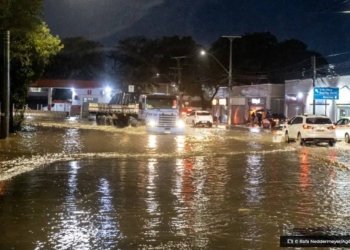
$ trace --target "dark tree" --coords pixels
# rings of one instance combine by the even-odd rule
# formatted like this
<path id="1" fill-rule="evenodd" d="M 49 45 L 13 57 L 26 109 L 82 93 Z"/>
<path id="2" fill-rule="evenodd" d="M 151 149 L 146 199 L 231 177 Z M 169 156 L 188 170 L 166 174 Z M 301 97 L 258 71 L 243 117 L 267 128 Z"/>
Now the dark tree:
<path id="1" fill-rule="evenodd" d="M 49 78 L 68 79 L 96 79 L 100 77 L 104 73 L 105 67 L 105 60 L 106 56 L 104 51 L 104 47 L 98 42 L 88 40 L 82 37 L 75 37 L 73 38 L 67 38 L 62 41 L 64 45 L 64 49 L 62 50 L 56 55 L 48 66 L 45 73 L 45 77 Z"/>
<path id="2" fill-rule="evenodd" d="M 151 84 L 155 82 L 157 73 L 162 76 L 164 81 L 171 82 L 179 82 L 179 67 L 181 71 L 181 83 L 180 90 L 187 92 L 193 92 L 194 87 L 197 83 L 195 73 L 196 66 L 193 62 L 193 56 L 198 52 L 198 47 L 194 40 L 190 37 L 182 37 L 174 36 L 172 37 L 165 37 L 157 39 L 148 39 L 144 37 L 132 37 L 118 42 L 110 56 L 114 62 L 116 71 L 120 77 L 120 81 L 123 82 L 125 87 L 129 84 L 135 85 L 142 90 L 147 84 Z M 183 59 L 177 59 L 174 57 L 180 57 Z M 180 60 L 178 65 L 176 60 Z"/>
<path id="3" fill-rule="evenodd" d="M 319 67 L 328 63 L 319 53 L 308 50 L 307 46 L 300 41 L 294 39 L 278 42 L 277 38 L 270 33 L 253 33 L 247 34 L 238 39 L 233 40 L 233 79 L 238 84 L 256 84 L 269 82 L 276 83 L 282 83 L 287 79 L 304 77 L 306 72 L 311 72 L 311 56 L 315 55 L 317 59 L 317 64 Z M 229 41 L 224 38 L 219 38 L 212 46 L 210 50 L 228 70 L 229 64 Z M 217 65 L 211 67 L 210 75 L 213 79 L 220 75 L 220 70 Z M 216 62 L 211 62 L 212 66 Z"/>
<path id="4" fill-rule="evenodd" d="M 6 1 L 4 0 L 0 2 L 0 31 L 9 30 L 11 34 L 10 45 L 10 68 L 11 90 L 10 101 L 12 110 L 13 104 L 17 108 L 21 108 L 24 106 L 28 88 L 30 83 L 38 79 L 42 74 L 51 57 L 56 54 L 62 47 L 59 37 L 51 35 L 50 31 L 46 24 L 41 20 L 42 0 L 35 0 L 31 1 L 23 0 L 18 0 Z M 12 116 L 13 113 L 11 109 L 10 114 L 10 130 L 13 131 L 17 125 Z"/>

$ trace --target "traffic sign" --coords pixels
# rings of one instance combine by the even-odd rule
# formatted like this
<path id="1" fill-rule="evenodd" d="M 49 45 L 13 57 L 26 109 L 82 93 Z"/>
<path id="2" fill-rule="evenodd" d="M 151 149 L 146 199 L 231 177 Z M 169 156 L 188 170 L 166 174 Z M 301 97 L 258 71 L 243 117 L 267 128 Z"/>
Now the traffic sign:
<path id="1" fill-rule="evenodd" d="M 133 93 L 135 89 L 135 86 L 133 85 L 128 85 L 128 91 L 129 93 Z"/>
<path id="2" fill-rule="evenodd" d="M 337 100 L 339 99 L 339 88 L 327 87 L 315 87 L 314 90 L 314 98 L 315 100 L 319 99 L 326 100 L 326 99 Z"/>

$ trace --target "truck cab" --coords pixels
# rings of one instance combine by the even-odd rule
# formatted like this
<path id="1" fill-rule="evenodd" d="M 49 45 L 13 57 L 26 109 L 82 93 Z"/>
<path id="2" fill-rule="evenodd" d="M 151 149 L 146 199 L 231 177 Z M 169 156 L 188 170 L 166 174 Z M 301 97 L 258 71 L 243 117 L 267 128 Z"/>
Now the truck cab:
<path id="1" fill-rule="evenodd" d="M 139 96 L 139 113 L 138 117 L 145 123 L 147 131 L 155 133 L 167 133 L 176 134 L 183 133 L 185 129 L 185 125 L 184 120 L 180 119 L 179 112 L 178 100 L 177 96 L 173 95 L 159 94 L 144 94 Z"/>

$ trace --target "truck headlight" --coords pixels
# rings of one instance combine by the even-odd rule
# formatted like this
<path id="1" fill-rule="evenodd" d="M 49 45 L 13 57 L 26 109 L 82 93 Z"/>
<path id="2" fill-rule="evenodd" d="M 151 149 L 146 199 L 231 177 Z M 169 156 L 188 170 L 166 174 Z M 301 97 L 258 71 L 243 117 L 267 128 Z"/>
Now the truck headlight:
<path id="1" fill-rule="evenodd" d="M 148 126 L 151 127 L 156 127 L 157 124 L 155 120 L 152 119 L 148 121 Z"/>
<path id="2" fill-rule="evenodd" d="M 185 122 L 183 120 L 179 119 L 176 121 L 176 126 L 179 128 L 184 128 L 185 126 Z"/>

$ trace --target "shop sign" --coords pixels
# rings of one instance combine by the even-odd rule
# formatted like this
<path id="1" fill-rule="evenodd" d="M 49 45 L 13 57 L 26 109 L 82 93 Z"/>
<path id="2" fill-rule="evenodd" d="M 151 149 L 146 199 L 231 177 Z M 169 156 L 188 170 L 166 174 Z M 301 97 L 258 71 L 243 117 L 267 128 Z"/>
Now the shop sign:
<path id="1" fill-rule="evenodd" d="M 249 104 L 254 105 L 260 105 L 265 104 L 265 102 L 263 98 L 251 98 L 250 97 Z"/>
<path id="2" fill-rule="evenodd" d="M 219 105 L 224 105 L 225 107 L 226 103 L 226 99 L 219 99 Z"/>
<path id="3" fill-rule="evenodd" d="M 334 100 L 338 100 L 339 98 L 339 88 L 325 87 L 315 87 L 314 90 L 314 99 L 319 99 L 324 100 L 329 99 Z"/>
<path id="4" fill-rule="evenodd" d="M 130 93 L 134 93 L 135 89 L 135 86 L 133 85 L 128 85 L 128 92 Z"/>

